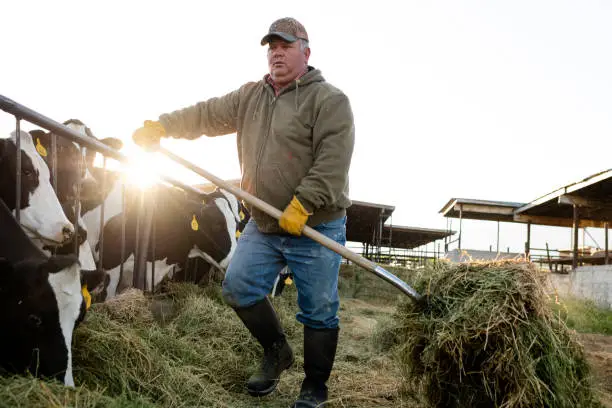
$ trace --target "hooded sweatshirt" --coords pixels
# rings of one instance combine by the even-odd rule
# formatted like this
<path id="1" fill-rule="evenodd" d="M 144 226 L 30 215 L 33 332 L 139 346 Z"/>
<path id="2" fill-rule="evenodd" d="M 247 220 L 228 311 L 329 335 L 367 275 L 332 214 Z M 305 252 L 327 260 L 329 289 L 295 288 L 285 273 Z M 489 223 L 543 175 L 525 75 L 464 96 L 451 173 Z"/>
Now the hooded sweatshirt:
<path id="1" fill-rule="evenodd" d="M 349 100 L 343 92 L 326 82 L 319 70 L 310 67 L 307 73 L 286 87 L 276 96 L 273 88 L 265 79 L 248 83 L 236 90 L 218 98 L 212 98 L 189 107 L 159 116 L 159 120 L 170 137 L 192 139 L 203 136 L 215 136 L 236 133 L 239 159 L 242 173 L 241 188 L 282 211 L 295 195 L 311 215 L 306 224 L 313 226 L 342 217 L 351 203 L 348 196 L 348 175 L 354 144 L 354 122 Z M 245 203 L 260 231 L 266 233 L 278 233 L 282 232 L 277 220 Z"/>

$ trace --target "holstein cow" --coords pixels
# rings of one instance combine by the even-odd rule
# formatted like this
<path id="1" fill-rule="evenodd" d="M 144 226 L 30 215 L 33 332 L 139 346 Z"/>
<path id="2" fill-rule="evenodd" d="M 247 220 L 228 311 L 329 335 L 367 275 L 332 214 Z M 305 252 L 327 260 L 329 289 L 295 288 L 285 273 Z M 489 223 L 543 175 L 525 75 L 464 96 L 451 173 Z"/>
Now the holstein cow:
<path id="1" fill-rule="evenodd" d="M 56 145 L 57 195 L 67 217 L 77 225 L 79 243 L 78 254 L 81 265 L 84 270 L 95 270 L 96 266 L 90 246 L 87 240 L 87 230 L 81 215 L 83 210 L 77 214 L 77 204 L 76 197 L 78 188 L 80 187 L 79 200 L 79 207 L 100 195 L 98 182 L 89 170 L 85 157 L 87 150 L 86 148 L 81 149 L 78 144 L 67 139 L 56 135 Z M 30 132 L 36 144 L 37 151 L 43 158 L 50 168 L 52 164 L 51 143 L 53 133 L 40 130 L 35 130 Z M 92 132 L 84 123 L 77 119 L 71 119 L 64 122 L 63 124 L 84 136 L 95 138 Z M 74 244 L 71 242 L 60 248 L 56 248 L 55 253 L 59 254 L 74 253 Z M 54 181 L 52 173 L 52 182 Z"/>
<path id="2" fill-rule="evenodd" d="M 237 224 L 240 220 L 238 200 L 232 195 L 220 190 L 210 194 L 205 203 L 188 198 L 188 195 L 177 189 L 157 184 L 155 227 L 156 231 L 156 243 L 155 260 L 150 252 L 147 259 L 147 285 L 149 289 L 175 270 L 181 272 L 187 259 L 200 257 L 223 268 L 227 266 L 235 248 Z M 96 194 L 90 194 L 84 191 L 81 201 L 81 214 L 87 230 L 87 239 L 93 252 L 94 260 L 103 268 L 108 270 L 110 282 L 102 294 L 102 299 L 107 299 L 117 294 L 117 289 L 131 285 L 134 264 L 135 240 L 138 206 L 140 191 L 127 187 L 125 201 L 126 214 L 123 213 L 124 205 L 122 191 L 122 178 L 120 173 L 94 167 L 95 151 L 85 151 L 88 172 L 97 180 Z M 104 206 L 104 233 L 103 262 L 99 261 L 100 221 L 102 206 Z M 97 140 L 90 129 L 75 119 L 65 122 L 82 133 Z M 126 219 L 126 246 L 123 259 L 121 259 L 121 224 L 124 214 Z M 112 148 L 118 149 L 122 148 L 122 142 L 114 137 L 98 140 Z M 155 282 L 150 282 L 152 265 L 151 261 L 155 261 Z M 122 283 L 119 283 L 119 272 L 122 262 L 124 271 Z M 101 191 L 102 184 L 106 187 Z M 73 165 L 72 172 L 76 172 Z"/>
<path id="3" fill-rule="evenodd" d="M 83 273 L 74 257 L 60 256 L 50 258 L 34 245 L 32 238 L 48 244 L 60 245 L 70 240 L 73 235 L 74 227 L 67 219 L 51 186 L 48 168 L 37 152 L 29 133 L 21 131 L 21 173 L 20 226 L 11 213 L 16 209 L 15 189 L 16 179 L 16 132 L 8 139 L 0 139 L 0 242 L 0 256 L 3 260 L 0 269 L 0 300 L 4 311 L 0 320 L 3 333 L 11 333 L 0 340 L 0 367 L 13 372 L 31 371 L 42 376 L 55 376 L 68 385 L 73 385 L 70 350 L 72 330 L 76 321 L 83 318 L 85 305 L 81 290 L 82 285 L 86 282 L 91 286 L 99 285 L 100 275 Z M 75 321 L 75 306 L 78 313 Z"/>
<path id="4" fill-rule="evenodd" d="M 66 217 L 54 192 L 49 181 L 50 174 L 47 166 L 37 152 L 29 132 L 20 131 L 21 153 L 21 186 L 20 209 L 20 222 L 27 235 L 31 238 L 39 240 L 45 244 L 58 246 L 70 241 L 74 233 L 74 226 Z M 10 138 L 0 140 L 0 197 L 12 212 L 16 210 L 16 159 L 17 155 L 16 142 L 16 132 L 12 132 Z"/>
<path id="5" fill-rule="evenodd" d="M 0 367 L 4 370 L 13 373 L 22 374 L 28 371 L 35 376 L 56 378 L 69 386 L 73 386 L 71 345 L 74 328 L 84 317 L 87 308 L 81 289 L 80 269 L 76 257 L 69 255 L 58 255 L 50 258 L 34 245 L 16 221 L 8 207 L 0 199 L 0 306 L 3 311 L 0 315 L 0 327 L 3 334 L 0 338 Z"/>
<path id="6" fill-rule="evenodd" d="M 150 290 L 167 275 L 171 278 L 173 269 L 184 270 L 187 257 L 197 257 L 210 258 L 222 268 L 226 268 L 235 250 L 237 224 L 240 220 L 238 212 L 238 201 L 234 196 L 220 190 L 210 194 L 206 203 L 190 198 L 188 194 L 176 188 L 157 184 L 154 198 L 155 210 L 152 225 L 154 230 L 155 254 L 151 246 L 147 255 L 146 285 Z M 107 199 L 105 212 L 112 214 L 104 227 L 103 256 L 101 265 L 111 277 L 106 293 L 107 300 L 123 289 L 130 286 L 132 282 L 136 241 L 136 232 L 138 201 L 134 191 L 128 190 L 126 212 L 121 211 L 121 200 L 113 205 Z M 123 217 L 125 217 L 126 230 L 124 257 L 121 257 L 121 238 Z M 151 282 L 151 262 L 155 262 L 155 282 Z M 100 248 L 97 242 L 90 241 L 97 254 Z M 124 274 L 119 282 L 120 267 L 123 262 Z M 100 220 L 95 214 L 92 219 Z M 112 190 L 109 198 L 114 196 Z M 88 221 L 86 213 L 84 221 Z"/>

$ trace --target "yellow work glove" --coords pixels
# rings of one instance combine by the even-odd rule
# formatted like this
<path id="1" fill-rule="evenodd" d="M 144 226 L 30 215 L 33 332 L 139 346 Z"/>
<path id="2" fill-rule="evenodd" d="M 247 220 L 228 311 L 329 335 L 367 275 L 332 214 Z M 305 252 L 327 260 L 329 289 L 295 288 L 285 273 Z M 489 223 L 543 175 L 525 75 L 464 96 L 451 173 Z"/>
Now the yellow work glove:
<path id="1" fill-rule="evenodd" d="M 138 129 L 134 132 L 132 137 L 134 142 L 141 147 L 149 150 L 153 150 L 157 147 L 159 147 L 161 138 L 166 136 L 166 131 L 162 124 L 157 121 L 153 121 L 147 120 L 144 122 L 144 126 Z"/>
<path id="2" fill-rule="evenodd" d="M 308 217 L 313 214 L 308 212 L 297 198 L 294 195 L 290 203 L 287 207 L 286 207 L 279 220 L 279 224 L 282 229 L 294 235 L 300 236 L 308 219 Z"/>

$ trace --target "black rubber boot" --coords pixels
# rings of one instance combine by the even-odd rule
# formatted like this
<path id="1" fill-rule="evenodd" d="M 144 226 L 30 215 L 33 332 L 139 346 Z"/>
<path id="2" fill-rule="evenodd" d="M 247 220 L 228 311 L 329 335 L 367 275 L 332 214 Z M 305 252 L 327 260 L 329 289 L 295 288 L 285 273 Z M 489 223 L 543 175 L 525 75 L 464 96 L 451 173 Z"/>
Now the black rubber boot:
<path id="1" fill-rule="evenodd" d="M 237 314 L 245 325 L 262 346 L 264 350 L 264 355 L 259 368 L 249 379 L 247 383 L 247 390 L 251 396 L 264 396 L 274 391 L 278 384 L 281 373 L 292 365 L 294 360 L 293 353 L 287 341 L 277 316 L 272 305 L 267 297 L 265 299 L 251 306 L 244 308 L 234 308 Z"/>
<path id="2" fill-rule="evenodd" d="M 314 329 L 304 326 L 304 370 L 306 376 L 302 384 L 300 394 L 296 402 L 294 403 L 293 408 L 316 408 L 325 407 L 328 396 L 328 392 L 326 383 L 329 378 L 333 365 L 337 348 L 339 328 L 329 329 Z"/>

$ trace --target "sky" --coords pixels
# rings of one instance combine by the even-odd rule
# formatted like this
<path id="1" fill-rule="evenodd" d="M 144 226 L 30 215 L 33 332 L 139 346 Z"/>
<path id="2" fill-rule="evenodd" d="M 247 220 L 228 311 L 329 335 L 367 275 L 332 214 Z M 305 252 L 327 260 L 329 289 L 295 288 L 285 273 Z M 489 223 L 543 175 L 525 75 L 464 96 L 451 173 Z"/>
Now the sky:
<path id="1" fill-rule="evenodd" d="M 393 224 L 443 230 L 448 223 L 438 211 L 453 197 L 528 203 L 560 187 L 611 167 L 609 156 L 612 131 L 612 1 L 376 1 L 323 1 L 267 3 L 255 1 L 25 1 L 0 3 L 1 33 L 0 93 L 55 120 L 80 119 L 100 138 L 117 137 L 125 142 L 124 154 L 138 155 L 130 135 L 143 121 L 237 89 L 243 83 L 260 79 L 267 73 L 266 48 L 258 43 L 274 19 L 290 15 L 303 23 L 309 34 L 311 50 L 310 65 L 320 69 L 326 79 L 349 96 L 355 119 L 356 141 L 350 172 L 350 197 L 356 200 L 394 205 Z M 235 135 L 189 141 L 169 141 L 163 145 L 223 179 L 240 178 Z M 463 248 L 496 249 L 497 223 L 463 220 Z M 533 247 L 570 248 L 571 229 L 533 226 Z M 522 252 L 526 227 L 519 224 L 501 223 L 499 249 Z M 155 167 L 188 183 L 200 182 L 200 178 L 157 157 L 150 158 Z M 7 136 L 16 126 L 11 116 L 0 111 L 0 128 Z M 588 232 L 603 246 L 603 231 L 594 229 Z M 595 244 L 585 233 L 587 246 Z"/>

